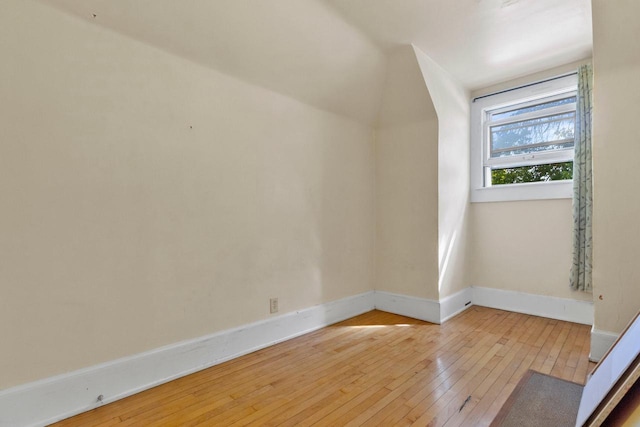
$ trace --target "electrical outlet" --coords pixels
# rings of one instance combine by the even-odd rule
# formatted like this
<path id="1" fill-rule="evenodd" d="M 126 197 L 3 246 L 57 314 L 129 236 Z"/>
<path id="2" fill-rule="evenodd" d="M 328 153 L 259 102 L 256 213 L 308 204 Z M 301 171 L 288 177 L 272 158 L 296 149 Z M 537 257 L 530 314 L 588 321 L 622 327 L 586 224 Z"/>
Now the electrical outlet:
<path id="1" fill-rule="evenodd" d="M 270 301 L 270 313 L 277 313 L 278 311 L 278 298 L 271 298 Z"/>

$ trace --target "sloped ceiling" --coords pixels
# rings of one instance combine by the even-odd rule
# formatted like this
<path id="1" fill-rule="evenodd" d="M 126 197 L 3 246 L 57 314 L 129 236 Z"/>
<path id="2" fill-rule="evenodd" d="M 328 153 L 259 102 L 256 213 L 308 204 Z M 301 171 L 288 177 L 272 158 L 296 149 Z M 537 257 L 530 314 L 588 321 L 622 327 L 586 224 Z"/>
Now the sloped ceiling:
<path id="1" fill-rule="evenodd" d="M 294 98 L 311 105 L 370 124 L 376 124 L 386 73 L 387 55 L 396 51 L 398 46 L 415 45 L 446 70 L 469 91 L 510 79 L 590 57 L 592 44 L 590 0 L 216 0 L 37 0 L 169 52 Z"/>
<path id="2" fill-rule="evenodd" d="M 375 121 L 385 75 L 386 58 L 381 49 L 360 30 L 351 25 L 330 5 L 316 0 L 162 0 L 40 0 L 42 4 L 47 4 L 164 50 L 252 83 L 292 97 L 308 104 L 370 124 Z"/>
<path id="3" fill-rule="evenodd" d="M 436 120 L 436 111 L 413 48 L 409 46 L 402 46 L 390 52 L 388 56 L 387 77 L 377 124 L 380 129 L 388 126 L 400 126 L 427 120 Z"/>
<path id="4" fill-rule="evenodd" d="M 399 45 L 414 44 L 457 79 L 468 90 L 480 89 L 497 83 L 591 57 L 592 46 L 591 1 L 585 0 L 327 0 L 351 22 L 365 32 L 386 50 Z"/>

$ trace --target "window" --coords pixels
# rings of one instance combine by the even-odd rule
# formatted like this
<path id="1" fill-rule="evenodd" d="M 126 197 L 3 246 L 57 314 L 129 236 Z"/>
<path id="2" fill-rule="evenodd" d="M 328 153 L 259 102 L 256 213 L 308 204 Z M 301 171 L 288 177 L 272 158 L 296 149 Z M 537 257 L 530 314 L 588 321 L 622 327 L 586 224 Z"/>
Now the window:
<path id="1" fill-rule="evenodd" d="M 472 161 L 471 170 L 472 202 L 511 200 L 521 200 L 571 197 L 572 182 L 574 134 L 576 110 L 576 75 L 571 75 L 476 99 L 472 105 Z"/>

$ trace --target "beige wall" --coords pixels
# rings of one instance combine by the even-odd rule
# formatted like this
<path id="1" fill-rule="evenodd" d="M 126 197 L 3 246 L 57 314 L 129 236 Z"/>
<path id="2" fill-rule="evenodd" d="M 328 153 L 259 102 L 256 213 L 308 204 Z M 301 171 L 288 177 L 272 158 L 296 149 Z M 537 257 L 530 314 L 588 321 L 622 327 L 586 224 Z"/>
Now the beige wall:
<path id="1" fill-rule="evenodd" d="M 471 285 L 572 299 L 590 301 L 593 296 L 589 293 L 572 291 L 569 286 L 569 275 L 572 257 L 572 199 L 558 199 L 556 200 L 544 200 L 474 203 L 470 204 L 470 219 L 471 239 L 468 266 Z M 576 70 L 579 65 L 589 60 L 584 60 L 510 81 L 472 93 L 471 98 L 570 72 Z"/>
<path id="2" fill-rule="evenodd" d="M 438 300 L 438 125 L 436 113 L 412 48 L 406 46 L 398 49 L 389 56 L 388 73 L 383 96 L 378 127 L 376 131 L 376 247 L 375 289 L 423 298 Z"/>
<path id="3" fill-rule="evenodd" d="M 595 328 L 606 331 L 620 332 L 640 308 L 640 272 L 638 259 L 640 255 L 640 206 L 638 169 L 637 162 L 640 157 L 640 128 L 637 123 L 640 112 L 640 52 L 636 45 L 640 32 L 640 3 L 635 0 L 621 0 L 613 2 L 605 0 L 593 0 L 594 60 L 594 148 L 594 206 L 593 219 Z"/>
<path id="4" fill-rule="evenodd" d="M 471 285 L 586 300 L 592 295 L 572 292 L 567 285 L 571 251 L 571 202 L 567 200 L 467 204 L 468 174 L 468 106 L 465 93 L 438 66 L 407 45 L 391 53 L 376 128 L 319 109 L 174 56 L 29 0 L 4 1 L 0 10 L 0 129 L 0 192 L 2 196 L 0 254 L 0 336 L 4 338 L 0 361 L 0 389 L 267 318 L 269 297 L 279 297 L 283 313 L 374 289 L 436 300 Z M 637 308 L 635 262 L 638 203 L 628 171 L 639 134 L 633 123 L 640 104 L 632 79 L 639 74 L 638 54 L 623 47 L 638 33 L 637 24 L 628 18 L 640 11 L 631 0 L 620 10 L 595 0 L 596 76 L 596 205 L 594 213 L 595 276 L 597 328 L 618 331 Z M 555 75 L 558 69 L 535 76 Z"/>
<path id="5" fill-rule="evenodd" d="M 0 15 L 0 115 L 2 139 L 0 146 L 0 230 L 0 283 L 1 389 L 266 318 L 269 297 L 280 297 L 280 312 L 288 312 L 372 289 L 374 219 L 373 196 L 374 166 L 371 128 L 207 69 L 61 13 L 39 3 L 20 1 L 3 2 Z"/>
<path id="6" fill-rule="evenodd" d="M 472 203 L 470 214 L 474 245 L 469 257 L 473 285 L 542 295 L 580 300 L 591 300 L 592 296 L 588 293 L 572 291 L 569 286 L 569 274 L 572 252 L 572 216 L 570 199 L 542 200 L 516 202 Z"/>
<path id="7" fill-rule="evenodd" d="M 438 292 L 440 300 L 469 286 L 467 274 L 468 228 L 469 188 L 469 155 L 470 147 L 469 96 L 468 92 L 443 69 L 422 51 L 414 46 L 414 51 L 437 114 L 438 126 L 438 262 L 439 269 Z"/>

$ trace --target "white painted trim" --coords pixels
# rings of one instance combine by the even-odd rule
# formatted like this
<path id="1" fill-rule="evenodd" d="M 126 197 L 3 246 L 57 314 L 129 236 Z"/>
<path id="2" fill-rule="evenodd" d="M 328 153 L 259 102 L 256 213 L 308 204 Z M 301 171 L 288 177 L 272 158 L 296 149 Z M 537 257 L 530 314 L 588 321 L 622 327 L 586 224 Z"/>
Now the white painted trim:
<path id="1" fill-rule="evenodd" d="M 374 304 L 376 309 L 439 324 L 440 322 L 440 305 L 438 301 L 422 298 L 381 291 L 374 291 Z"/>
<path id="2" fill-rule="evenodd" d="M 635 316 L 606 355 L 601 355 L 601 362 L 589 377 L 583 389 L 575 426 L 594 425 L 600 425 L 600 422 L 587 423 L 588 419 L 592 416 L 608 394 L 616 385 L 623 375 L 632 375 L 638 366 L 629 369 L 640 352 L 640 320 Z M 638 425 L 637 418 L 631 423 L 604 423 L 608 425 Z M 625 394 L 634 382 L 627 383 L 627 387 L 620 387 L 618 391 L 626 389 Z M 600 331 L 600 335 L 612 338 L 612 333 Z M 613 402 L 617 402 L 614 397 Z"/>
<path id="3" fill-rule="evenodd" d="M 470 117 L 471 121 L 470 180 L 470 199 L 471 203 L 485 202 L 572 198 L 572 181 L 543 182 L 533 183 L 504 185 L 492 187 L 484 187 L 483 181 L 484 157 L 483 119 L 487 110 L 500 108 L 517 103 L 527 102 L 539 98 L 542 93 L 545 97 L 573 91 L 577 83 L 577 76 L 573 74 L 559 78 L 547 80 L 522 87 L 477 99 L 472 102 Z"/>
<path id="4" fill-rule="evenodd" d="M 489 187 L 483 187 L 472 190 L 471 203 L 487 202 L 515 201 L 528 200 L 561 199 L 568 199 L 572 198 L 573 192 L 573 183 L 570 179 L 563 181 L 554 181 L 504 185 Z"/>
<path id="5" fill-rule="evenodd" d="M 618 334 L 606 331 L 598 330 L 592 327 L 591 334 L 590 351 L 589 360 L 595 362 L 599 362 L 606 353 L 612 346 L 618 337 Z"/>
<path id="6" fill-rule="evenodd" d="M 456 293 L 440 300 L 440 323 L 443 323 L 465 310 L 473 305 L 473 295 L 471 287 L 468 287 Z"/>
<path id="7" fill-rule="evenodd" d="M 593 325 L 593 302 L 589 301 L 584 301 L 518 292 L 498 289 L 472 286 L 472 298 L 473 304 L 487 307 L 533 315 L 555 319 L 589 325 Z"/>
<path id="8" fill-rule="evenodd" d="M 580 323 L 593 324 L 593 303 L 482 287 L 468 287 L 439 301 L 380 291 L 372 291 L 264 320 L 193 340 L 178 343 L 69 373 L 0 391 L 0 427 L 31 426 L 43 426 L 237 357 L 304 334 L 351 317 L 376 309 L 419 319 L 438 324 L 451 318 L 472 305 L 477 305 Z M 602 331 L 592 330 L 591 359 L 598 361 L 616 339 L 617 335 Z M 102 402 L 96 401 L 99 395 L 103 396 Z"/>
<path id="9" fill-rule="evenodd" d="M 31 426 L 43 426 L 122 398 L 183 376 L 274 344 L 284 341 L 374 309 L 374 291 L 365 293 L 264 320 L 196 339 L 178 343 L 80 370 L 0 391 L 0 427 Z M 104 396 L 100 403 L 97 399 L 99 395 Z"/>

